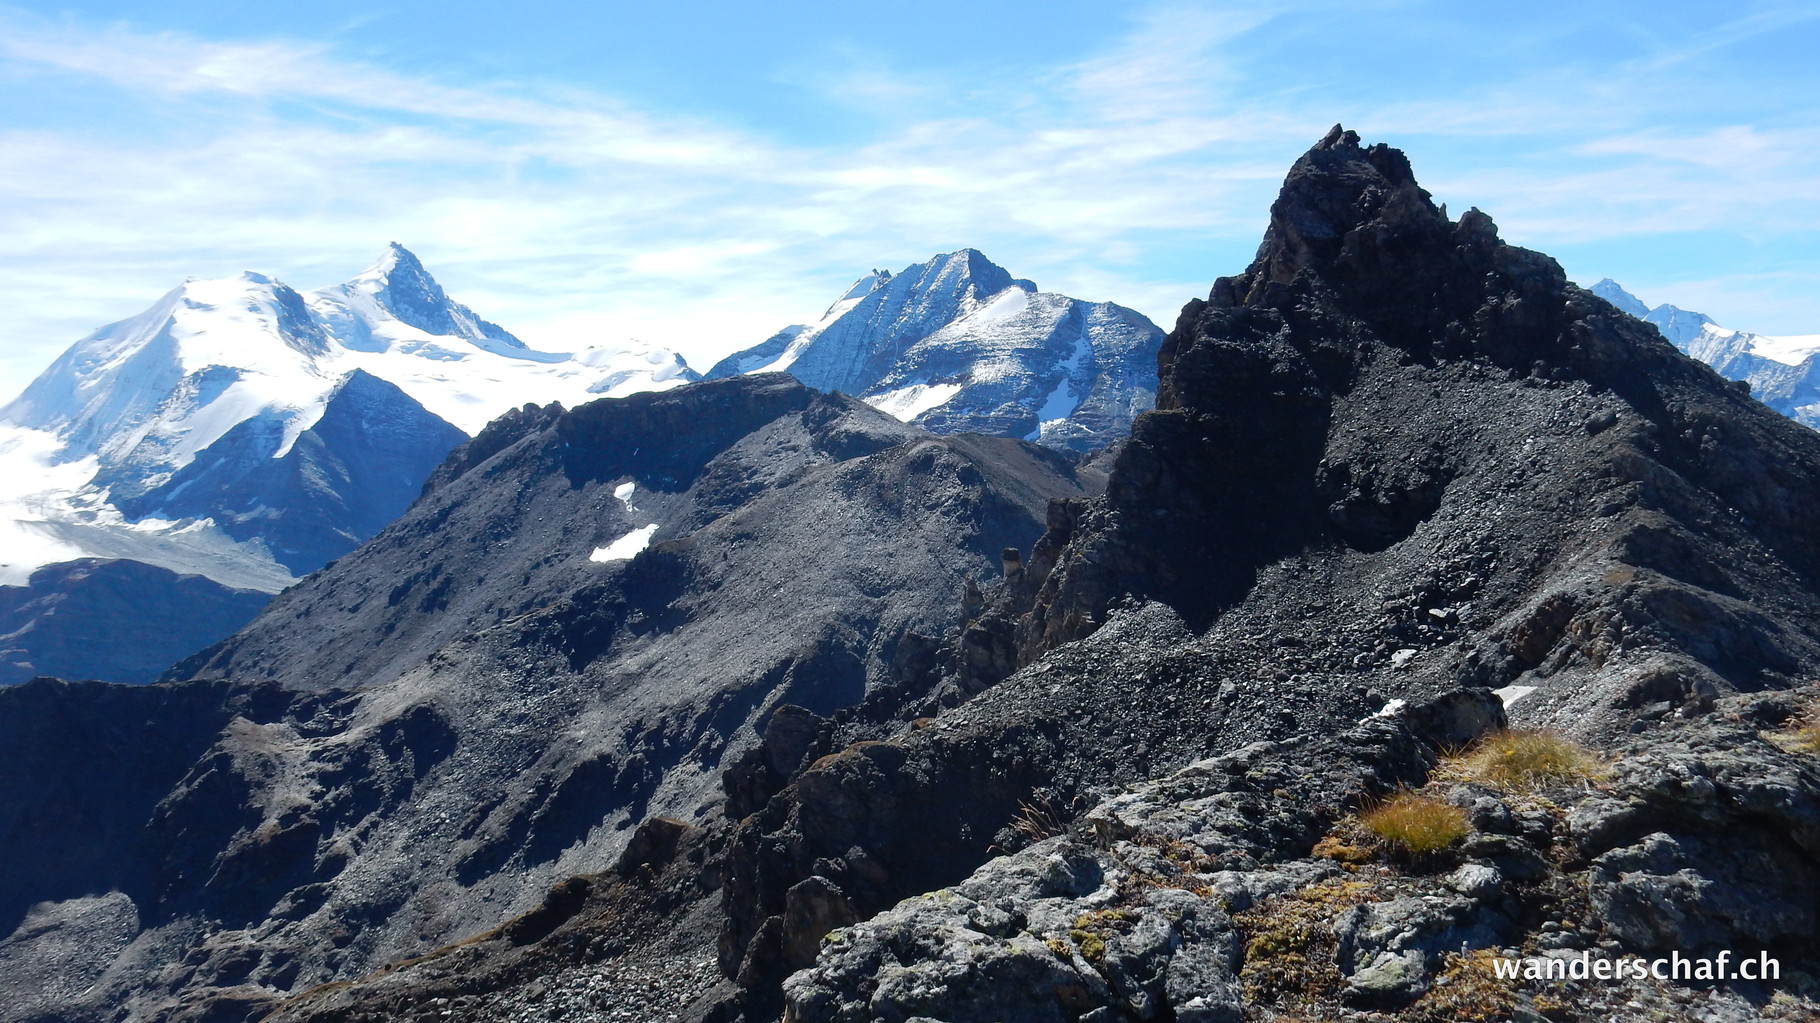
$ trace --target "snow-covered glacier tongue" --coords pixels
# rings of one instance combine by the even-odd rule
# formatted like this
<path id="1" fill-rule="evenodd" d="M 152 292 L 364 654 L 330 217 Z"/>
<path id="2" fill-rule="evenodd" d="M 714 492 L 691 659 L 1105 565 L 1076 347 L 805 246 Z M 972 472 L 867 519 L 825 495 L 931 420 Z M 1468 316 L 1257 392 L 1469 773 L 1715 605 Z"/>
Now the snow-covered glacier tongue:
<path id="1" fill-rule="evenodd" d="M 1031 281 L 1015 278 L 976 250 L 962 249 L 892 273 L 878 269 L 856 281 L 813 325 L 792 325 L 757 345 L 727 357 L 709 370 L 710 379 L 757 372 L 787 371 L 809 386 L 852 394 L 902 420 L 942 434 L 973 432 L 1034 440 L 1052 447 L 1091 451 L 1127 433 L 1132 418 L 1154 404 L 1160 329 L 1138 312 L 1110 303 L 1093 303 L 1039 290 Z"/>
<path id="2" fill-rule="evenodd" d="M 1656 326 L 1666 340 L 1685 353 L 1709 365 L 1727 379 L 1749 382 L 1752 394 L 1773 409 L 1812 428 L 1820 429 L 1820 334 L 1771 336 L 1721 326 L 1704 314 L 1665 304 L 1651 308 L 1608 277 L 1588 289 L 1624 312 Z"/>

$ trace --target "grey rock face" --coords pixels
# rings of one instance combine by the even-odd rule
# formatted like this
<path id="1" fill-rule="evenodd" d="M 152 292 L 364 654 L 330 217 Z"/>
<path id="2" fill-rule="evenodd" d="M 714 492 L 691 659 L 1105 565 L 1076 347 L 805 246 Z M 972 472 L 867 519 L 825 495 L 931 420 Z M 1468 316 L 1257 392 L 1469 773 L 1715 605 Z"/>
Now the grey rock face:
<path id="1" fill-rule="evenodd" d="M 1753 947 L 1771 947 L 1790 940 L 1810 940 L 1816 935 L 1815 868 L 1809 859 L 1771 836 L 1734 831 L 1712 840 L 1655 833 L 1634 845 L 1612 850 L 1594 859 L 1590 891 L 1593 906 L 1605 928 L 1631 948 L 1656 951 L 1729 948 L 1736 938 Z"/>
<path id="2" fill-rule="evenodd" d="M 232 676 L 224 691 L 282 694 L 255 708 L 198 715 L 200 747 L 152 781 L 161 794 L 100 822 L 71 800 L 58 841 L 112 849 L 121 866 L 90 881 L 130 897 L 142 924 L 103 979 L 60 1007 L 64 1019 L 199 1018 L 222 998 L 259 1005 L 484 931 L 529 908 L 559 879 L 610 869 L 640 834 L 632 860 L 661 859 L 676 832 L 635 826 L 654 815 L 693 825 L 714 816 L 722 768 L 751 746 L 776 705 L 789 704 L 764 748 L 792 771 L 814 741 L 815 720 L 888 685 L 902 636 L 939 634 L 958 618 L 964 578 L 991 573 L 1004 546 L 1030 544 L 1048 499 L 1084 495 L 1066 459 L 1035 445 L 986 437 L 933 438 L 851 399 L 819 395 L 782 375 L 744 377 L 582 407 L 528 410 L 499 423 L 446 465 L 425 497 L 375 540 L 286 593 L 240 634 L 185 664 L 183 678 Z M 80 749 L 6 748 L 2 775 L 42 787 L 90 783 Z M 92 895 L 33 881 L 57 852 L 43 843 L 11 847 L 16 897 L 30 903 Z M 803 888 L 793 900 L 801 932 L 855 919 Z M 650 547 L 617 561 L 593 558 L 629 535 L 649 535 Z M 14 951 L 42 962 L 52 947 L 22 932 Z M 208 691 L 211 684 L 189 680 L 172 692 Z"/>
<path id="3" fill-rule="evenodd" d="M 1134 416 L 1150 408 L 1155 398 L 1156 354 L 1163 333 L 1139 313 L 1110 303 L 1090 303 L 1037 290 L 1032 282 L 1015 279 L 975 250 L 965 249 L 892 273 L 877 271 L 852 286 L 816 325 L 790 327 L 757 346 L 728 357 L 708 372 L 708 379 L 772 370 L 785 370 L 812 387 L 850 393 L 899 418 L 939 434 L 971 432 L 1033 440 L 1052 447 L 1082 451 L 1099 448 L 1125 435 Z"/>
<path id="4" fill-rule="evenodd" d="M 1347 979 L 1345 998 L 1350 1003 L 1366 1007 L 1399 1008 L 1413 1001 L 1429 989 L 1429 980 L 1424 955 L 1419 950 L 1397 952 L 1382 951 L 1366 966 L 1351 974 Z"/>
<path id="5" fill-rule="evenodd" d="M 288 451 L 278 454 L 285 426 L 280 419 L 260 415 L 243 421 L 156 487 L 115 501 L 129 517 L 210 518 L 234 540 L 260 542 L 277 561 L 301 577 L 351 550 L 393 521 L 415 500 L 429 476 L 467 435 L 429 412 L 393 384 L 356 369 L 331 394 L 318 422 L 295 438 Z"/>
<path id="6" fill-rule="evenodd" d="M 1076 831 L 991 861 L 957 885 L 909 900 L 830 937 L 814 967 L 795 974 L 784 985 L 788 1018 L 814 1023 L 926 1015 L 959 1023 L 989 1023 L 993 1020 L 1087 1019 L 1104 1008 L 1108 1019 L 1241 1019 L 1240 968 L 1244 938 L 1229 914 L 1329 877 L 1334 869 L 1267 866 L 1302 855 L 1326 822 L 1309 807 L 1340 805 L 1401 772 L 1419 771 L 1435 754 L 1406 727 L 1386 720 L 1317 744 L 1262 745 L 1195 765 L 1090 810 Z M 1464 899 L 1440 906 L 1419 899 L 1361 909 L 1336 926 L 1345 955 L 1360 957 L 1361 990 L 1403 986 L 1418 994 L 1426 971 L 1394 969 L 1373 955 L 1427 949 L 1453 937 L 1454 921 L 1469 908 Z"/>
<path id="7" fill-rule="evenodd" d="M 1316 1018 L 1347 1018 L 1352 1011 L 1386 1012 L 1393 1018 L 1432 1019 L 1467 1010 L 1528 1019 L 1546 1001 L 1553 1017 L 1602 1021 L 1647 1006 L 1677 1005 L 1693 1019 L 1753 1019 L 1751 1003 L 1735 991 L 1644 983 L 1577 987 L 1563 1009 L 1561 985 L 1493 982 L 1482 955 L 1577 956 L 1595 946 L 1599 957 L 1776 949 L 1786 972 L 1814 962 L 1812 861 L 1743 826 L 1743 805 L 1763 806 L 1749 790 L 1770 785 L 1784 792 L 1780 816 L 1764 830 L 1804 829 L 1807 804 L 1820 790 L 1812 756 L 1785 752 L 1761 736 L 1727 723 L 1751 698 L 1730 698 L 1716 717 L 1677 723 L 1620 751 L 1614 776 L 1596 786 L 1566 782 L 1544 793 L 1564 818 L 1586 823 L 1622 804 L 1638 815 L 1629 828 L 1675 822 L 1682 834 L 1651 833 L 1613 849 L 1622 832 L 1550 829 L 1551 862 L 1524 883 L 1508 884 L 1482 844 L 1461 846 L 1450 869 L 1403 869 L 1383 862 L 1342 865 L 1308 855 L 1311 838 L 1283 841 L 1281 826 L 1262 818 L 1241 797 L 1264 786 L 1287 813 L 1315 811 L 1304 836 L 1336 821 L 1321 810 L 1352 803 L 1358 762 L 1373 764 L 1378 778 L 1434 763 L 1434 747 L 1408 733 L 1408 718 L 1376 719 L 1340 736 L 1272 744 L 1198 763 L 1094 807 L 1068 833 L 987 863 L 962 882 L 912 899 L 829 936 L 815 964 L 785 981 L 786 1018 L 803 1021 L 898 1020 L 917 1013 L 944 1020 L 1230 1018 L 1290 1010 Z M 1727 779 L 1666 802 L 1649 795 L 1648 779 L 1669 776 Z M 1429 786 L 1455 799 L 1471 796 L 1471 783 L 1440 781 Z M 982 978 L 1002 974 L 1022 987 L 985 991 Z"/>
<path id="8" fill-rule="evenodd" d="M 271 598 L 257 590 L 231 589 L 198 575 L 184 575 L 129 560 L 80 559 L 35 570 L 26 586 L 0 588 L 0 685 L 23 682 L 38 675 L 144 684 L 154 680 L 176 661 L 222 639 L 250 621 Z"/>
<path id="9" fill-rule="evenodd" d="M 1239 951 L 1231 921 L 1216 901 L 1180 890 L 1158 889 L 1136 905 L 1116 898 L 1121 873 L 1109 862 L 1064 839 L 1052 839 L 1016 856 L 990 862 L 963 884 L 912 900 L 831 937 L 815 967 L 792 977 L 785 986 L 790 1018 L 810 1023 L 887 1020 L 897 1023 L 923 1015 L 955 1023 L 989 1023 L 996 1020 L 1070 1020 L 1084 1018 L 1097 1006 L 1118 1006 L 1137 1019 L 1153 1019 L 1170 1004 L 1203 1020 L 1237 1020 L 1238 993 L 1231 980 Z M 863 1000 L 841 987 L 860 975 L 870 978 Z"/>

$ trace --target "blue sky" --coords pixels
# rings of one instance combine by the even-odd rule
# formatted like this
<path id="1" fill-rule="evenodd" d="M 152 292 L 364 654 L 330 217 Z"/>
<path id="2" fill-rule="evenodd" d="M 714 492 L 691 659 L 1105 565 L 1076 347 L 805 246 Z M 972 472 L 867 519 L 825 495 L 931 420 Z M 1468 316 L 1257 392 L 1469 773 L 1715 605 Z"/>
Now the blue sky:
<path id="1" fill-rule="evenodd" d="M 1554 254 L 1582 284 L 1612 275 L 1645 299 L 1706 311 L 1725 324 L 1772 334 L 1820 332 L 1820 13 L 1811 4 L 1342 2 L 1198 3 L 520 3 L 175 3 L 0 4 L 0 389 L 14 393 L 59 350 L 96 325 L 135 313 L 184 278 L 258 269 L 305 289 L 351 278 L 392 239 L 413 247 L 455 296 L 534 343 L 563 348 L 635 337 L 676 346 L 699 365 L 818 313 L 856 276 L 970 245 L 1048 290 L 1133 305 L 1168 327 L 1181 303 L 1249 262 L 1283 171 L 1335 121 L 1408 151 L 1421 181 L 1456 213 L 1474 204 L 1494 215 L 1506 239 Z"/>

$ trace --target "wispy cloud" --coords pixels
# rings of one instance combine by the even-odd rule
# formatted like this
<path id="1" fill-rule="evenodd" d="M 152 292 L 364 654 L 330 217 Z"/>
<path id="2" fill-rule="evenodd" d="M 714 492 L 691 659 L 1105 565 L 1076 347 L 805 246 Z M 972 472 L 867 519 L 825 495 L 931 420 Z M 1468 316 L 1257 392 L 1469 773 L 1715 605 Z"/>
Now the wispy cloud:
<path id="1" fill-rule="evenodd" d="M 775 131 L 641 111 L 615 97 L 548 82 L 476 82 L 411 75 L 345 56 L 328 42 L 232 42 L 55 21 L 0 9 L 0 71 L 45 93 L 103 90 L 120 124 L 0 129 L 0 382 L 10 390 L 95 320 L 127 315 L 185 275 L 263 268 L 307 288 L 347 277 L 388 239 L 416 247 L 457 296 L 534 341 L 569 345 L 635 336 L 675 345 L 702 362 L 818 312 L 853 275 L 971 244 L 1045 286 L 1135 304 L 1164 323 L 1214 275 L 1242 267 L 1287 162 L 1336 119 L 1409 149 L 1438 197 L 1489 209 L 1522 243 L 1545 247 L 1723 226 L 1820 232 L 1820 198 L 1808 158 L 1820 136 L 1815 116 L 1708 124 L 1671 115 L 1693 85 L 1666 73 L 1710 41 L 1655 41 L 1635 59 L 1384 99 L 1299 48 L 1330 37 L 1321 18 L 1405 17 L 1419 0 L 1375 4 L 1175 3 L 1152 8 L 1098 52 L 954 80 L 855 53 L 797 82 L 850 109 L 858 142 L 802 143 Z M 1800 12 L 1788 6 L 1730 24 L 1734 40 L 1790 23 Z"/>

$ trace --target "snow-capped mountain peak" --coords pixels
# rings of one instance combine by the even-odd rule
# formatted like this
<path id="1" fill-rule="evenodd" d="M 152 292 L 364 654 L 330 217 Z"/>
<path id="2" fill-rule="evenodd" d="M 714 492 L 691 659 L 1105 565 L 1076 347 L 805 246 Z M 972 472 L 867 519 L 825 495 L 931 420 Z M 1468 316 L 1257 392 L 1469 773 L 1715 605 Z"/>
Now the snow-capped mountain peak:
<path id="1" fill-rule="evenodd" d="M 332 326 L 345 347 L 370 351 L 436 338 L 456 339 L 493 354 L 539 362 L 560 362 L 567 356 L 534 351 L 502 327 L 481 318 L 466 306 L 451 299 L 414 254 L 394 241 L 368 268 L 345 283 L 313 291 L 308 299 L 318 315 Z"/>
<path id="2" fill-rule="evenodd" d="M 758 345 L 727 357 L 710 371 L 710 378 L 766 371 L 788 371 L 809 386 L 854 394 L 897 417 L 939 432 L 973 431 L 1037 439 L 1062 447 L 1092 447 L 1109 441 L 1154 400 L 1155 358 L 1162 332 L 1134 310 L 1039 292 L 1034 282 L 1014 277 L 973 248 L 937 256 L 893 274 L 876 270 L 848 287 L 815 325 L 791 325 Z"/>
<path id="3" fill-rule="evenodd" d="M 1664 303 L 1651 308 L 1608 277 L 1589 289 L 1620 309 L 1656 326 L 1666 340 L 1687 354 L 1706 363 L 1728 379 L 1749 381 L 1754 395 L 1770 407 L 1809 426 L 1820 429 L 1820 334 L 1771 336 L 1721 326 L 1706 315 Z"/>
<path id="4" fill-rule="evenodd" d="M 538 351 L 448 296 L 413 253 L 394 242 L 369 268 L 347 282 L 306 294 L 255 270 L 220 279 L 189 279 L 139 314 L 102 327 L 68 349 L 15 400 L 0 408 L 0 421 L 44 435 L 30 447 L 58 465 L 93 459 L 92 492 L 76 495 L 87 506 L 106 505 L 130 519 L 165 518 L 152 503 L 180 473 L 197 486 L 277 477 L 251 463 L 286 459 L 352 379 L 362 395 L 397 390 L 377 403 L 402 421 L 423 418 L 427 437 L 442 437 L 437 420 L 471 436 L 497 415 L 528 402 L 579 404 L 601 397 L 670 387 L 699 377 L 671 350 L 635 342 L 572 353 Z M 75 506 L 60 498 L 41 502 L 52 520 Z M 413 463 L 439 459 L 443 452 L 412 451 Z M 206 452 L 208 471 L 183 472 Z M 199 508 L 208 505 L 192 492 L 182 499 Z M 42 475 L 43 465 L 7 467 Z M 174 569 L 209 571 L 149 558 Z M 357 383 L 369 379 L 386 382 L 383 389 Z M 0 563 L 12 564 L 10 552 L 0 549 Z"/>
<path id="5" fill-rule="evenodd" d="M 1606 277 L 1588 289 L 1621 310 L 1639 319 L 1647 318 L 1650 310 L 1648 306 L 1626 290 L 1613 279 Z"/>
<path id="6" fill-rule="evenodd" d="M 139 314 L 98 329 L 67 350 L 16 399 L 0 410 L 0 420 L 56 434 L 63 442 L 62 461 L 98 454 L 104 465 L 138 464 L 148 469 L 182 464 L 241 420 L 269 406 L 306 407 L 325 381 L 316 364 L 333 353 L 333 338 L 297 291 L 270 277 L 249 270 L 228 279 L 190 279 Z"/>

